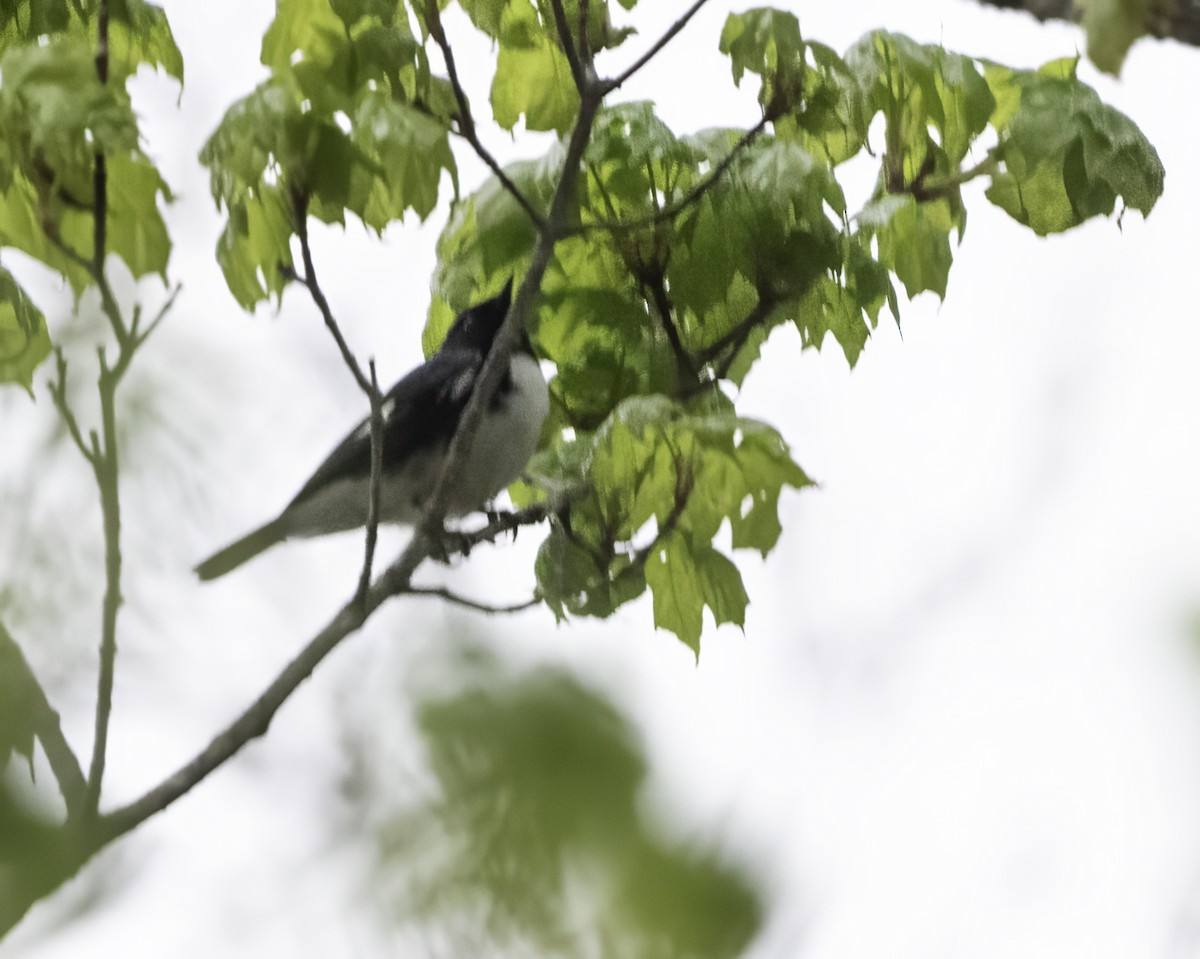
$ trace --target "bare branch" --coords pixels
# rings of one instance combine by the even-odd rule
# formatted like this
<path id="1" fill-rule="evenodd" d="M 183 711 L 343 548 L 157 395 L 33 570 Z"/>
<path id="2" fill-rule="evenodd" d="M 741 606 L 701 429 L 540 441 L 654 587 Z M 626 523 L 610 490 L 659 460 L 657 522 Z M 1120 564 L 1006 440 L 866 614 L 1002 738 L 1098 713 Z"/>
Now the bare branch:
<path id="1" fill-rule="evenodd" d="M 519 603 L 503 605 L 494 605 L 475 601 L 457 594 L 444 587 L 409 587 L 404 593 L 420 597 L 435 597 L 465 608 L 488 614 L 509 614 L 527 610 L 539 604 L 541 600 L 535 597 Z"/>
<path id="2" fill-rule="evenodd" d="M 362 597 L 352 597 L 245 710 L 189 762 L 134 802 L 103 817 L 98 825 L 97 848 L 130 831 L 155 814 L 165 809 L 231 758 L 253 739 L 264 735 L 278 710 L 329 653 L 354 632 L 389 598 L 412 591 L 411 576 L 426 557 L 427 546 L 418 534 L 395 562 L 383 572 Z M 520 526 L 540 522 L 546 517 L 549 507 L 538 506 L 496 517 L 483 528 L 464 537 L 464 541 L 474 543 L 489 541 Z"/>
<path id="3" fill-rule="evenodd" d="M 69 404 L 67 393 L 67 364 L 61 346 L 55 346 L 56 364 L 56 377 L 48 383 L 51 397 L 73 442 L 94 470 L 97 464 L 92 450 L 83 436 L 77 420 Z"/>
<path id="4" fill-rule="evenodd" d="M 1143 28 L 1148 35 L 1158 38 L 1170 38 L 1189 45 L 1200 46 L 1200 6 L 1193 0 L 1165 0 L 1159 3 L 1147 4 Z M 1064 20 L 1077 23 L 1081 17 L 1081 5 L 1073 0 L 978 0 L 981 4 L 1007 9 L 1022 10 L 1042 21 L 1050 19 Z"/>
<path id="5" fill-rule="evenodd" d="M 10 682 L 14 681 L 23 692 L 31 708 L 29 717 L 33 732 L 42 745 L 66 806 L 69 819 L 78 814 L 85 796 L 86 784 L 80 763 L 63 734 L 58 714 L 52 707 L 19 646 L 0 623 L 0 653 L 16 673 L 5 676 Z"/>
<path id="6" fill-rule="evenodd" d="M 379 521 L 383 452 L 383 431 L 382 398 L 378 385 L 375 362 L 372 358 L 369 363 L 371 380 L 369 425 L 371 446 L 368 505 L 364 561 L 357 592 L 360 602 L 364 602 L 370 584 L 373 561 L 376 547 Z"/>
<path id="7" fill-rule="evenodd" d="M 317 279 L 310 247 L 307 222 L 308 216 L 308 198 L 297 190 L 292 196 L 293 226 L 300 244 L 305 274 L 300 276 L 290 269 L 281 267 L 286 277 L 296 280 L 307 288 L 327 327 L 334 339 L 345 363 L 361 389 L 370 398 L 373 394 L 372 384 L 363 372 L 343 335 Z"/>
<path id="8" fill-rule="evenodd" d="M 488 166 L 502 186 L 513 198 L 539 229 L 543 226 L 543 218 L 513 181 L 508 176 L 495 158 L 479 138 L 466 94 L 458 74 L 455 59 L 442 24 L 436 0 L 427 3 L 427 22 L 430 33 L 442 52 L 448 75 L 458 106 L 458 132 L 472 147 L 483 162 Z"/>
<path id="9" fill-rule="evenodd" d="M 691 7 L 665 31 L 663 35 L 632 65 L 616 77 L 603 81 L 603 89 L 606 94 L 621 86 L 660 52 L 687 24 L 694 15 L 703 7 L 707 0 L 695 0 Z"/>

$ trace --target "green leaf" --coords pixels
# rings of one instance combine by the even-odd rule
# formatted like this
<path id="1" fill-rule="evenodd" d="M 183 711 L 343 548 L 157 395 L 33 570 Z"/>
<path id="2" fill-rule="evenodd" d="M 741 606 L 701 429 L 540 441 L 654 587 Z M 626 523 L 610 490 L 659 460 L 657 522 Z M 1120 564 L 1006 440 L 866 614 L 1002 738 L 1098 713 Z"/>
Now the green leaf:
<path id="1" fill-rule="evenodd" d="M 90 284 L 90 275 L 86 267 L 72 259 L 57 245 L 48 238 L 44 230 L 39 198 L 34 188 L 23 175 L 18 174 L 13 179 L 8 188 L 0 197 L 0 243 L 21 250 L 60 273 L 70 284 L 77 296 Z M 59 219 L 73 221 L 66 232 L 76 235 L 79 230 L 87 230 L 92 223 L 91 216 L 77 210 L 58 210 Z M 90 249 L 90 237 L 87 241 Z"/>
<path id="2" fill-rule="evenodd" d="M 280 296 L 286 284 L 283 268 L 291 269 L 293 262 L 290 247 L 292 224 L 286 201 L 276 187 L 265 187 L 235 199 L 228 208 L 228 219 L 217 245 L 217 259 L 232 294 L 244 309 L 252 311 L 259 302 L 271 296 Z"/>
<path id="3" fill-rule="evenodd" d="M 779 538 L 778 499 L 785 484 L 799 489 L 812 483 L 794 462 L 779 434 L 768 425 L 735 416 L 730 402 L 718 394 L 680 405 L 662 396 L 635 396 L 622 401 L 598 431 L 554 444 L 536 460 L 531 473 L 551 489 L 587 489 L 572 498 L 568 522 L 555 526 L 537 558 L 539 594 L 560 618 L 570 615 L 606 616 L 649 586 L 655 594 L 656 623 L 672 630 L 696 650 L 701 627 L 701 607 L 708 604 L 717 623 L 742 622 L 746 599 L 734 566 L 710 545 L 724 523 L 731 524 L 734 547 L 769 552 Z"/>
<path id="4" fill-rule="evenodd" d="M 142 62 L 160 68 L 182 84 L 184 79 L 184 63 L 165 12 L 157 5 L 138 0 L 110 0 L 110 18 L 109 41 L 110 69 L 119 76 L 132 76 Z M 96 0 L 89 0 L 89 8 L 95 5 Z M 89 21 L 95 14 L 90 13 Z"/>
<path id="5" fill-rule="evenodd" d="M 109 0 L 109 69 L 112 76 L 124 80 L 133 75 L 142 63 L 161 69 L 183 83 L 183 61 L 165 13 L 159 6 L 140 0 Z M 42 38 L 69 35 L 89 45 L 94 42 L 98 0 L 8 0 L 0 4 L 0 49 L 29 44 Z"/>
<path id="6" fill-rule="evenodd" d="M 573 123 L 579 107 L 579 97 L 566 56 L 539 22 L 535 9 L 523 1 L 507 5 L 502 15 L 501 42 L 490 98 L 495 120 L 504 129 L 512 130 L 523 114 L 527 130 L 565 132 Z"/>
<path id="7" fill-rule="evenodd" d="M 8 271 L 0 268 L 0 383 L 16 383 L 22 386 L 32 395 L 32 376 L 35 369 L 50 354 L 51 344 L 44 316 L 29 299 L 23 290 Z M 0 747 L 0 768 L 3 768 L 3 751 Z M 0 668 L 0 681 L 4 670 Z"/>
<path id="8" fill-rule="evenodd" d="M 949 201 L 942 199 L 922 203 L 910 196 L 885 196 L 868 204 L 859 215 L 858 221 L 861 228 L 877 237 L 880 262 L 892 270 L 904 285 L 909 299 L 928 289 L 944 300 L 952 257 L 949 234 L 957 225 Z"/>
<path id="9" fill-rule="evenodd" d="M 900 193 L 919 186 L 928 179 L 951 178 L 959 172 L 964 157 L 991 117 L 996 104 L 988 84 L 972 60 L 934 45 L 921 45 L 902 35 L 876 31 L 865 36 L 846 53 L 846 63 L 859 84 L 869 117 L 881 111 L 885 120 L 884 182 L 889 192 Z"/>
<path id="10" fill-rule="evenodd" d="M 991 201 L 1040 235 L 1064 231 L 1094 216 L 1112 214 L 1119 197 L 1124 205 L 1148 214 L 1163 191 L 1164 171 L 1156 150 L 1127 116 L 1101 102 L 1094 90 L 1074 79 L 1073 69 L 1064 76 L 1066 65 L 1059 61 L 1038 71 L 1013 72 L 993 67 L 988 80 L 1005 94 L 1006 110 L 996 120 L 1001 139 L 996 154 L 1002 164 L 986 194 Z"/>
<path id="11" fill-rule="evenodd" d="M 653 553 L 646 565 L 646 581 L 652 592 L 655 626 L 672 632 L 699 656 L 703 608 L 710 608 L 716 624 L 732 623 L 742 628 L 748 599 L 738 569 L 730 560 L 708 545 L 692 542 L 682 536 L 673 536 Z"/>
<path id="12" fill-rule="evenodd" d="M 46 235 L 47 229 L 83 259 L 91 260 L 95 233 L 92 221 L 94 155 L 98 147 L 107 155 L 107 249 L 123 259 L 136 278 L 151 273 L 165 274 L 171 244 L 157 202 L 172 200 L 165 181 L 139 148 L 136 122 L 123 87 L 99 83 L 90 49 L 81 38 L 63 37 L 42 46 L 11 49 L 0 56 L 0 182 L 4 195 L 0 208 L 0 239 L 35 256 L 64 275 L 78 292 L 87 283 L 86 272 Z"/>
<path id="13" fill-rule="evenodd" d="M 353 91 L 353 80 L 345 22 L 331 9 L 330 0 L 278 0 L 275 16 L 263 37 L 261 61 L 278 78 L 291 77 L 300 91 L 319 111 L 328 112 L 348 107 Z"/>
<path id="14" fill-rule="evenodd" d="M 806 45 L 801 38 L 798 19 L 792 13 L 763 7 L 729 15 L 723 28 L 719 44 L 721 52 L 729 55 L 735 84 L 740 85 L 745 72 L 752 72 L 761 78 L 759 101 L 768 117 L 775 119 L 797 108 L 803 98 L 806 75 Z"/>
<path id="15" fill-rule="evenodd" d="M 1102 70 L 1114 75 L 1118 74 L 1128 51 L 1135 41 L 1146 34 L 1150 10 L 1149 0 L 1081 0 L 1080 4 L 1083 14 L 1083 23 L 1087 36 L 1087 49 L 1089 58 Z"/>
<path id="16" fill-rule="evenodd" d="M 14 752 L 24 757 L 32 765 L 35 733 L 34 720 L 36 706 L 27 665 L 20 650 L 4 626 L 0 623 L 0 775 Z M 0 285 L 12 284 L 9 276 L 7 283 L 0 278 Z M 6 797 L 0 791 L 0 808 Z M 4 335 L 0 331 L 0 344 Z M 0 854 L 0 863 L 5 858 Z M 4 278 L 8 274 L 0 271 Z"/>
<path id="17" fill-rule="evenodd" d="M 381 230 L 391 222 L 402 217 L 406 209 L 412 209 L 423 220 L 432 212 L 437 202 L 442 171 L 449 173 L 457 193 L 457 170 L 444 125 L 412 107 L 397 102 L 381 92 L 368 92 L 361 100 L 355 113 L 352 138 L 366 161 L 355 169 L 351 201 L 346 205 L 369 226 Z"/>

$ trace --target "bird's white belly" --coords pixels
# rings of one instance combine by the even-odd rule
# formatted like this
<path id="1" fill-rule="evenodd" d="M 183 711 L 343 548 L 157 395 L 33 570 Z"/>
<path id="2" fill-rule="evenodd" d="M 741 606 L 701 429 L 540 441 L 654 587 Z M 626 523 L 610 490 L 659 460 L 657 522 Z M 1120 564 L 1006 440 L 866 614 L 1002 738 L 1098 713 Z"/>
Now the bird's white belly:
<path id="1" fill-rule="evenodd" d="M 486 410 L 465 460 L 451 481 L 447 515 L 462 516 L 484 505 L 519 477 L 536 448 L 549 405 L 547 385 L 536 360 L 525 354 L 517 354 L 512 360 L 512 389 L 499 404 Z M 285 512 L 289 536 L 310 536 L 365 526 L 370 482 L 365 478 L 346 478 L 328 484 Z M 380 485 L 380 522 L 395 524 L 410 524 L 416 522 L 439 477 L 444 460 L 444 451 L 410 455 L 399 472 L 385 474 Z"/>

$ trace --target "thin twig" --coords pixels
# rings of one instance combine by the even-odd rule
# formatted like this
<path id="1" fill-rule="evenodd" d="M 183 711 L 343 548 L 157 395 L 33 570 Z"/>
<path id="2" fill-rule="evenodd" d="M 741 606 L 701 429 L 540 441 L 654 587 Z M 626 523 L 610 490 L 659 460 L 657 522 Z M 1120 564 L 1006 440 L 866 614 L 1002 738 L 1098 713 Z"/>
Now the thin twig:
<path id="1" fill-rule="evenodd" d="M 56 364 L 56 377 L 48 383 L 51 397 L 64 423 L 73 442 L 94 470 L 96 465 L 92 450 L 84 438 L 77 420 L 69 404 L 67 393 L 67 363 L 60 344 L 55 348 Z"/>
<path id="2" fill-rule="evenodd" d="M 740 346 L 754 329 L 761 325 L 780 304 L 772 298 L 760 295 L 760 300 L 743 321 L 711 345 L 699 352 L 698 359 L 704 363 L 710 363 L 732 346 Z"/>
<path id="3" fill-rule="evenodd" d="M 0 653 L 7 653 L 7 663 L 14 671 L 5 678 L 20 688 L 30 706 L 28 717 L 34 734 L 41 743 L 67 809 L 68 819 L 73 819 L 78 814 L 86 792 L 86 784 L 82 769 L 62 730 L 58 713 L 54 710 L 19 646 L 0 623 Z"/>
<path id="4" fill-rule="evenodd" d="M 663 329 L 676 359 L 677 373 L 681 381 L 692 382 L 696 379 L 697 367 L 692 355 L 683 344 L 679 329 L 675 322 L 673 306 L 666 291 L 663 277 L 659 275 L 650 279 L 647 283 Z"/>
<path id="5" fill-rule="evenodd" d="M 294 191 L 292 198 L 293 226 L 300 244 L 305 274 L 301 277 L 288 268 L 281 267 L 285 275 L 298 281 L 307 288 L 327 327 L 334 339 L 345 363 L 363 392 L 369 397 L 373 395 L 373 388 L 370 380 L 366 377 L 343 335 L 317 279 L 310 246 L 307 223 L 308 215 L 308 197 L 299 191 Z"/>
<path id="6" fill-rule="evenodd" d="M 177 283 L 164 303 L 147 326 L 143 329 L 137 329 L 136 325 L 131 327 L 131 335 L 137 348 L 143 345 L 155 331 L 172 308 L 182 288 L 182 284 Z"/>
<path id="7" fill-rule="evenodd" d="M 742 151 L 752 144 L 764 130 L 769 120 L 765 115 L 755 125 L 745 132 L 710 173 L 681 198 L 648 216 L 626 221 L 593 221 L 579 225 L 578 230 L 582 232 L 600 229 L 615 231 L 633 230 L 653 226 L 673 219 L 697 202 L 721 179 Z"/>
<path id="8" fill-rule="evenodd" d="M 399 558 L 377 578 L 361 601 L 357 596 L 348 601 L 244 711 L 188 763 L 135 801 L 103 817 L 99 824 L 98 847 L 130 831 L 155 814 L 165 809 L 232 757 L 251 740 L 265 734 L 277 711 L 325 657 L 347 637 L 359 629 L 369 616 L 390 598 L 411 591 L 411 576 L 427 556 L 416 536 Z M 538 506 L 498 517 L 482 529 L 467 535 L 463 540 L 475 543 L 491 540 L 520 526 L 541 522 L 550 507 Z"/>
<path id="9" fill-rule="evenodd" d="M 369 488 L 364 561 L 357 591 L 360 602 L 364 602 L 370 585 L 373 561 L 376 547 L 379 521 L 383 454 L 383 430 L 382 397 L 378 385 L 375 362 L 373 358 L 369 362 L 371 380 L 369 425 L 371 446 Z"/>
<path id="10" fill-rule="evenodd" d="M 561 0 L 550 0 L 556 28 L 563 51 L 568 61 L 569 66 L 578 91 L 582 95 L 586 94 L 589 84 L 588 77 L 583 61 L 571 35 L 568 19 Z"/>
<path id="11" fill-rule="evenodd" d="M 536 596 L 519 603 L 503 605 L 494 605 L 472 600 L 455 593 L 444 587 L 410 587 L 404 591 L 406 595 L 411 595 L 421 597 L 436 597 L 457 605 L 480 612 L 490 614 L 510 614 L 527 610 L 539 604 L 540 600 Z"/>
<path id="12" fill-rule="evenodd" d="M 431 35 L 441 50 L 449 78 L 458 106 L 458 134 L 469 143 L 483 162 L 488 166 L 502 186 L 514 199 L 539 230 L 543 225 L 544 221 L 542 216 L 514 182 L 508 176 L 495 158 L 479 138 L 467 96 L 458 74 L 453 52 L 445 33 L 440 17 L 437 0 L 431 0 L 427 5 L 427 24 Z"/>
<path id="13" fill-rule="evenodd" d="M 603 87 L 606 94 L 618 88 L 643 67 L 667 45 L 687 24 L 694 15 L 703 7 L 707 0 L 695 0 L 691 7 L 677 20 L 666 31 L 651 47 L 628 68 L 616 77 L 603 81 Z"/>

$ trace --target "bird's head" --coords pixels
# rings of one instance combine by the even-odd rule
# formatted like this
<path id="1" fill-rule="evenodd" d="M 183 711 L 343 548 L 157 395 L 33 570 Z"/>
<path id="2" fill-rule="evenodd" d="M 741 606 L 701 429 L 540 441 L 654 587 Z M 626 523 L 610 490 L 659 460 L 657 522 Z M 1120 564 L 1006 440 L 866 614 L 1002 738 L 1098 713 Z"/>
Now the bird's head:
<path id="1" fill-rule="evenodd" d="M 513 281 L 511 277 L 503 289 L 497 296 L 473 306 L 458 315 L 448 331 L 440 350 L 471 350 L 487 355 L 511 305 Z M 527 349 L 528 341 L 527 336 L 521 339 Z"/>

